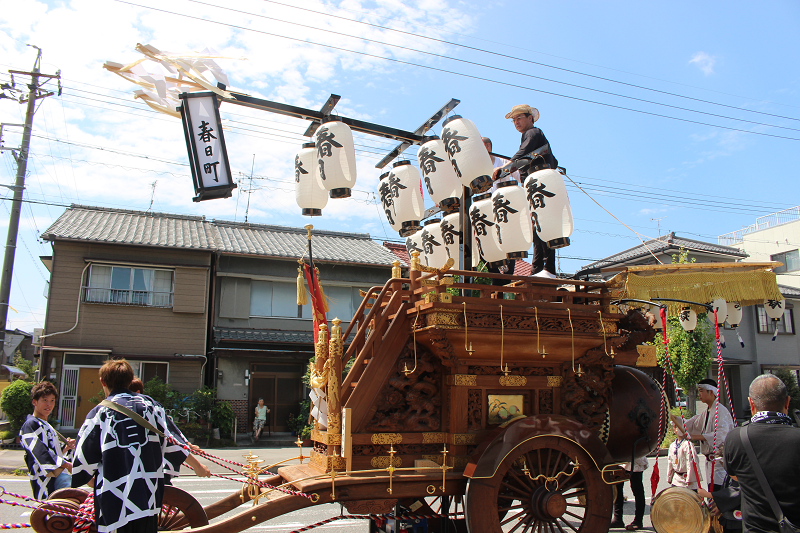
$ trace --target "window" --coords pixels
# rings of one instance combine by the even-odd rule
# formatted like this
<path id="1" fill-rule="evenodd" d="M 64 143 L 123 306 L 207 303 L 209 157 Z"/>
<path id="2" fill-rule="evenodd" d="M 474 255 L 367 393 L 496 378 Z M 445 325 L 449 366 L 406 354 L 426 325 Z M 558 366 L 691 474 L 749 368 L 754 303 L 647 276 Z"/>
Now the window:
<path id="1" fill-rule="evenodd" d="M 793 250 L 770 256 L 771 260 L 783 263 L 784 264 L 773 271 L 776 273 L 790 272 L 800 270 L 800 250 Z"/>
<path id="2" fill-rule="evenodd" d="M 250 317 L 277 317 L 300 318 L 297 301 L 297 287 L 295 283 L 252 280 L 250 296 Z"/>
<path id="3" fill-rule="evenodd" d="M 168 375 L 168 370 L 169 364 L 166 362 L 140 362 L 130 361 L 134 370 L 134 375 L 140 379 L 145 384 L 157 376 L 163 383 L 167 383 Z"/>
<path id="4" fill-rule="evenodd" d="M 173 301 L 173 274 L 172 270 L 148 269 L 119 266 L 105 266 L 92 264 L 89 273 L 88 286 L 85 287 L 85 302 L 158 307 L 172 307 Z"/>
<path id="5" fill-rule="evenodd" d="M 769 318 L 762 305 L 757 307 L 758 319 L 758 329 L 759 333 L 766 333 L 773 334 L 777 323 L 778 332 L 782 334 L 786 333 L 790 334 L 794 334 L 795 332 L 793 320 L 793 309 L 788 308 L 784 310 L 784 313 L 782 317 L 776 321 Z"/>

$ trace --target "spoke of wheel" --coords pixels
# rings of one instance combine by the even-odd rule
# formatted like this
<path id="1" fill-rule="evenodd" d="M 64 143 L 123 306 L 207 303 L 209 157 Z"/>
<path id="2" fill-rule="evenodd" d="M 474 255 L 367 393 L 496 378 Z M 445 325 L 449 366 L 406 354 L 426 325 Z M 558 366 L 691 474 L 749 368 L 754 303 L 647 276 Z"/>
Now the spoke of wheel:
<path id="1" fill-rule="evenodd" d="M 527 498 L 529 494 L 530 493 L 519 490 L 504 481 L 500 483 L 505 486 L 509 489 Z"/>
<path id="2" fill-rule="evenodd" d="M 543 470 L 540 472 L 546 475 L 548 471 L 549 472 L 550 468 L 552 456 L 553 449 L 552 448 L 548 448 L 548 455 L 546 464 L 546 468 Z"/>
<path id="3" fill-rule="evenodd" d="M 172 509 L 172 506 L 166 506 L 166 512 L 165 510 L 165 506 L 162 505 L 161 510 L 161 512 L 159 518 L 159 524 L 163 525 L 165 521 L 169 518 L 169 515 Z"/>
<path id="4" fill-rule="evenodd" d="M 184 516 L 183 513 L 176 512 L 163 526 L 166 529 L 173 529 L 177 524 L 179 522 L 183 519 Z"/>
<path id="5" fill-rule="evenodd" d="M 530 489 L 530 490 L 534 489 L 536 485 L 533 481 L 523 474 L 521 475 L 517 473 L 514 469 L 509 469 L 508 473 L 515 479 L 522 489 Z"/>
<path id="6" fill-rule="evenodd" d="M 578 533 L 578 532 L 569 522 L 564 519 L 560 517 L 557 519 L 560 520 L 568 527 L 573 531 L 576 533 Z"/>
<path id="7" fill-rule="evenodd" d="M 585 481 L 582 474 L 580 472 L 576 472 L 574 476 L 565 482 L 562 487 L 562 491 L 568 490 L 571 488 L 575 487 L 579 484 Z"/>
<path id="8" fill-rule="evenodd" d="M 517 521 L 519 522 L 507 533 L 512 533 L 522 526 L 525 525 L 525 521 L 521 520 Z"/>
<path id="9" fill-rule="evenodd" d="M 541 456 L 541 448 L 537 449 L 538 461 L 538 467 L 537 474 L 543 472 Z"/>
<path id="10" fill-rule="evenodd" d="M 555 525 L 558 529 L 560 533 L 565 533 L 564 529 L 561 526 L 558 522 L 558 520 L 557 519 L 554 523 Z"/>
<path id="11" fill-rule="evenodd" d="M 551 533 L 556 533 L 556 529 L 554 523 L 552 522 L 548 522 L 548 525 Z"/>
<path id="12" fill-rule="evenodd" d="M 508 500 L 517 501 L 521 500 L 519 496 L 507 494 L 504 494 L 500 493 L 499 495 L 498 493 L 498 498 L 502 498 Z"/>
<path id="13" fill-rule="evenodd" d="M 586 508 L 586 505 L 578 503 L 567 503 L 568 508 L 569 507 L 573 507 Z"/>
<path id="14" fill-rule="evenodd" d="M 506 524 L 513 520 L 517 519 L 521 515 L 525 514 L 525 510 L 523 510 L 518 513 L 514 515 L 502 522 L 501 521 L 501 526 Z"/>
<path id="15" fill-rule="evenodd" d="M 514 505 L 514 506 L 498 508 L 498 511 L 502 512 L 506 512 L 511 510 L 514 509 L 520 509 L 524 508 L 524 504 L 519 504 L 521 505 Z"/>
<path id="16" fill-rule="evenodd" d="M 582 521 L 585 518 L 582 516 L 580 516 L 573 513 L 567 510 L 565 510 L 564 513 L 569 515 L 573 517 Z"/>
<path id="17" fill-rule="evenodd" d="M 526 520 L 526 525 L 525 527 L 521 533 L 526 533 L 531 529 L 532 523 L 533 521 L 534 523 L 534 517 L 532 516 L 528 518 L 527 522 Z"/>
<path id="18" fill-rule="evenodd" d="M 561 460 L 564 455 L 564 453 L 560 451 L 559 450 L 559 454 L 556 459 L 552 472 L 551 471 L 550 477 L 554 477 L 559 471 L 561 464 Z"/>
<path id="19" fill-rule="evenodd" d="M 575 493 L 566 493 L 566 491 L 562 492 L 562 496 L 566 498 L 578 497 L 579 496 L 588 494 L 586 490 L 581 488 L 577 488 Z M 572 490 L 570 489 L 565 489 L 568 490 Z"/>

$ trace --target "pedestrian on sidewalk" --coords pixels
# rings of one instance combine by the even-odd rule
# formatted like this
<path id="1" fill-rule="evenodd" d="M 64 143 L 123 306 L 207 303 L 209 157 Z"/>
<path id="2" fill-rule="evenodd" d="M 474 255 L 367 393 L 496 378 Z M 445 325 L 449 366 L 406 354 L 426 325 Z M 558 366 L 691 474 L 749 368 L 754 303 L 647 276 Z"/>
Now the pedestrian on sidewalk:
<path id="1" fill-rule="evenodd" d="M 25 452 L 25 461 L 28 469 L 33 496 L 37 499 L 45 501 L 54 490 L 71 487 L 72 464 L 66 457 L 67 452 L 75 447 L 75 439 L 65 439 L 63 446 L 59 439 L 59 434 L 47 421 L 55 405 L 58 395 L 55 387 L 51 382 L 44 381 L 33 386 L 31 390 L 31 399 L 34 409 L 33 415 L 29 415 L 20 430 L 20 442 Z"/>
<path id="2" fill-rule="evenodd" d="M 645 506 L 645 493 L 643 483 L 643 473 L 650 466 L 647 457 L 636 458 L 633 464 L 627 462 L 624 466 L 625 470 L 631 472 L 630 483 L 631 490 L 634 495 L 635 501 L 635 512 L 633 521 L 625 527 L 623 520 L 623 508 L 624 502 L 623 487 L 623 483 L 617 484 L 617 492 L 614 504 L 614 516 L 610 528 L 626 529 L 628 531 L 635 531 L 643 528 L 643 518 Z"/>
<path id="3" fill-rule="evenodd" d="M 255 408 L 255 415 L 253 429 L 253 438 L 254 442 L 257 442 L 266 422 L 267 415 L 270 411 L 268 407 L 264 403 L 264 398 L 258 398 L 258 404 Z"/>

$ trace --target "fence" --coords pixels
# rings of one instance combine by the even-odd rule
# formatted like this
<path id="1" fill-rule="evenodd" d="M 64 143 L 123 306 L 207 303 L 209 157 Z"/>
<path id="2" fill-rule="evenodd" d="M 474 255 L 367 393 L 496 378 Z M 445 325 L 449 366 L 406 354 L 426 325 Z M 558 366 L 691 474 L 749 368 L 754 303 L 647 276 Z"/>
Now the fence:
<path id="1" fill-rule="evenodd" d="M 732 246 L 743 242 L 744 235 L 800 220 L 800 205 L 795 207 L 757 218 L 756 223 L 741 229 L 718 236 L 718 245 Z"/>

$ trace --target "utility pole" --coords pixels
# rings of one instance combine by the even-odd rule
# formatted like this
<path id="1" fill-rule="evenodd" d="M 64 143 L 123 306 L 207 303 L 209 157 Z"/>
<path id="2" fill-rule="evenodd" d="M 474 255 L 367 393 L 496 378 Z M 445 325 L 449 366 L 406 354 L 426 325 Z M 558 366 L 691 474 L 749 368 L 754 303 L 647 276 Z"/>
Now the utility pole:
<path id="1" fill-rule="evenodd" d="M 2 273 L 0 280 L 0 334 L 0 345 L 4 346 L 13 269 L 23 195 L 34 113 L 36 109 L 36 101 L 54 94 L 53 92 L 43 92 L 39 85 L 39 78 L 46 78 L 45 83 L 54 78 L 59 79 L 59 95 L 61 90 L 60 85 L 60 71 L 55 75 L 40 74 L 40 69 L 42 50 L 36 46 L 27 45 L 37 49 L 37 55 L 33 69 L 29 72 L 10 70 L 13 79 L 14 74 L 31 77 L 31 82 L 28 86 L 27 100 L 23 95 L 19 99 L 20 103 L 27 103 L 27 108 L 21 143 L 18 154 L 12 153 L 17 164 L 16 183 L 12 186 L 6 186 L 14 191 L 7 236 Z M 4 362 L 4 356 L 0 353 L 0 361 Z M 4 89 L 16 90 L 13 86 Z"/>

